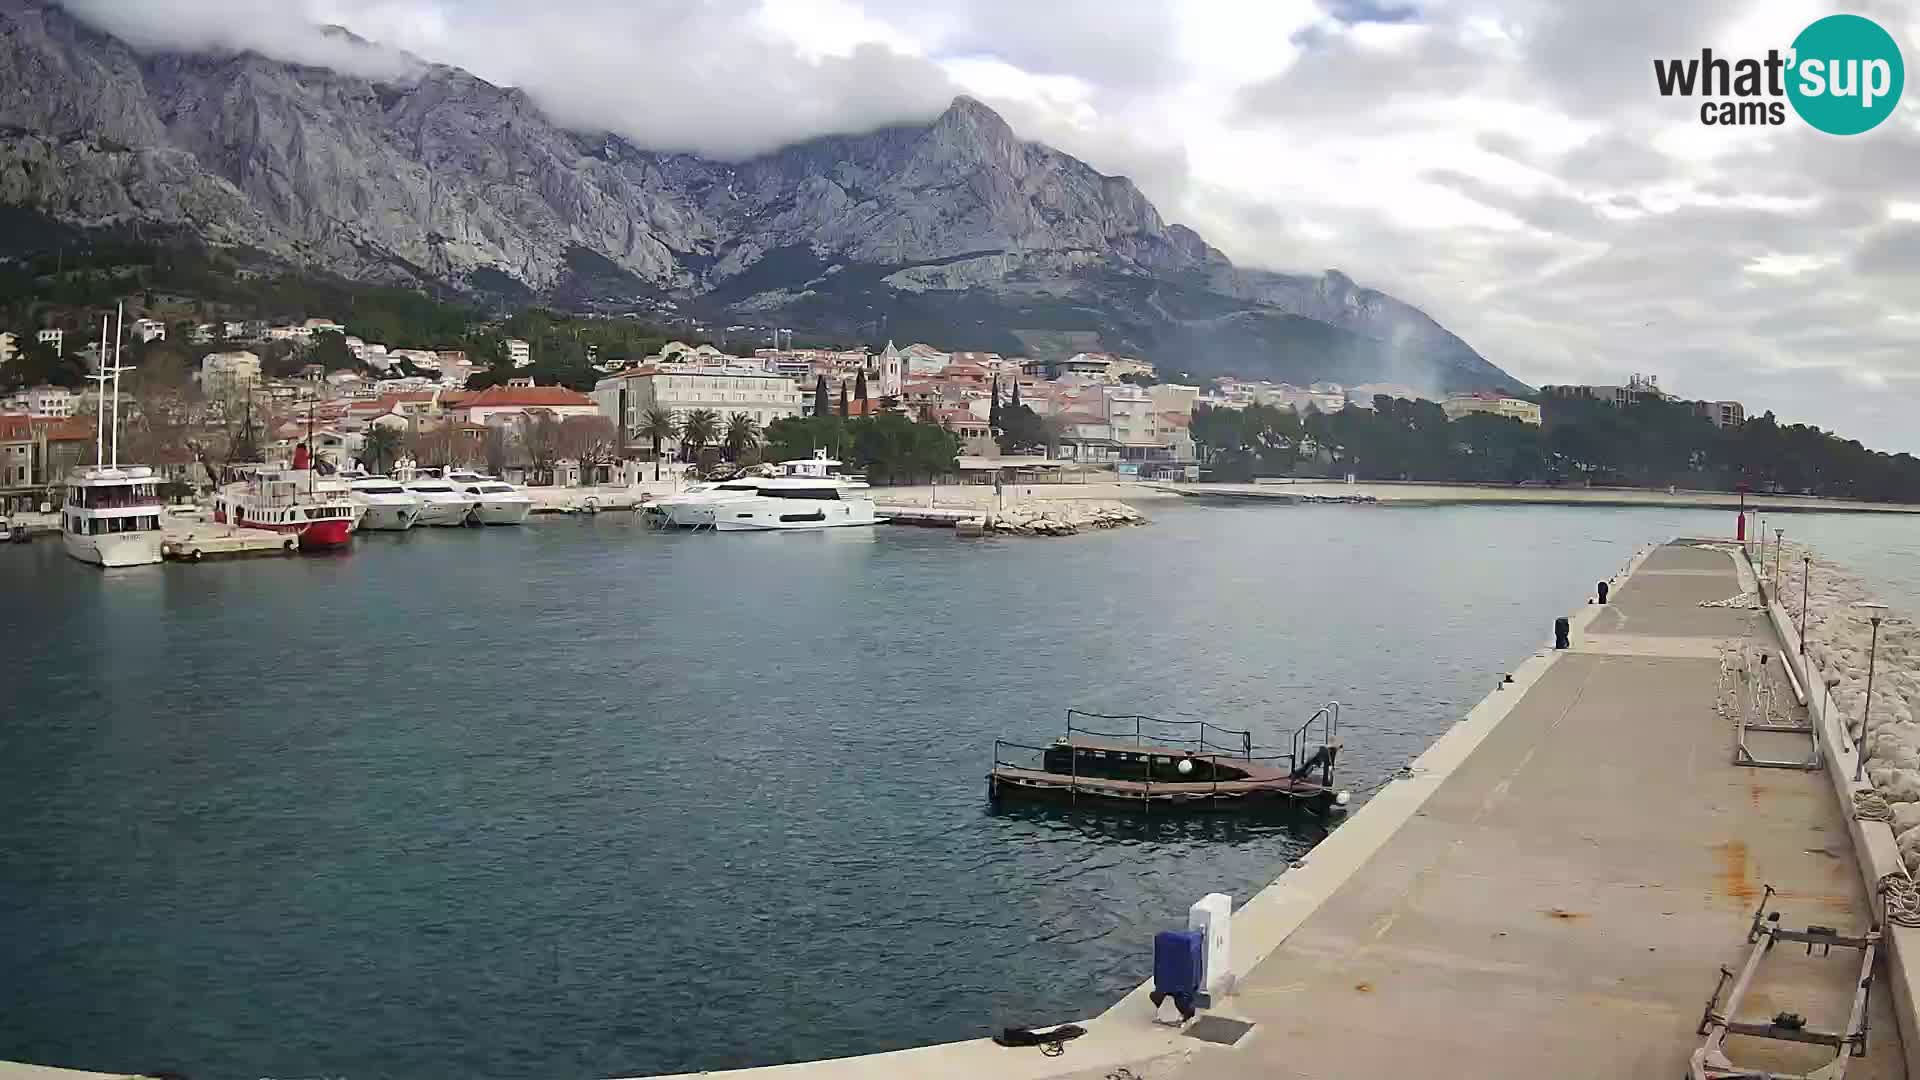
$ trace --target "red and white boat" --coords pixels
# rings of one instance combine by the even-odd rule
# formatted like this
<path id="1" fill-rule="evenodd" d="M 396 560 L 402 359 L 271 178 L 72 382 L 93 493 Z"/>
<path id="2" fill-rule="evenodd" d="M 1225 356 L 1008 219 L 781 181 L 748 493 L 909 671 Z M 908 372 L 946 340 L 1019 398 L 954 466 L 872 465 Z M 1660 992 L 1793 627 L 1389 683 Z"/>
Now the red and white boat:
<path id="1" fill-rule="evenodd" d="M 311 469 L 278 469 L 261 466 L 230 466 L 229 480 L 215 496 L 213 520 L 226 524 L 285 533 L 304 551 L 324 550 L 347 546 L 356 527 L 362 508 L 351 500 L 346 484 L 318 478 Z"/>

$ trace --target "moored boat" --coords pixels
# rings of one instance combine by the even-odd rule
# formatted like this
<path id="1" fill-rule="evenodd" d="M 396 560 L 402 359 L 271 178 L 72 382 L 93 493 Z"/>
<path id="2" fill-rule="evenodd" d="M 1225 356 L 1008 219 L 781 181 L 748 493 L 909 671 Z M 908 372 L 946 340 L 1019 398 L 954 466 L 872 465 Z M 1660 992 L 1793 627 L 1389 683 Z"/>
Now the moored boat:
<path id="1" fill-rule="evenodd" d="M 1320 708 L 1293 733 L 1287 752 L 1262 752 L 1252 744 L 1251 733 L 1199 721 L 1166 721 L 1144 716 L 1113 716 L 1069 710 L 1066 733 L 1045 747 L 996 739 L 988 797 L 1042 799 L 1145 810 L 1224 811 L 1307 809 L 1323 813 L 1345 808 L 1350 795 L 1334 785 L 1336 761 L 1342 745 L 1339 735 L 1339 703 L 1331 702 Z"/>
<path id="2" fill-rule="evenodd" d="M 395 481 L 383 476 L 364 476 L 348 480 L 348 498 L 361 508 L 360 529 L 382 531 L 404 531 L 411 528 L 421 516 L 422 500 Z"/>
<path id="3" fill-rule="evenodd" d="M 110 361 L 102 350 L 101 369 L 90 377 L 100 384 L 100 399 L 94 465 L 75 469 L 67 479 L 61 520 L 64 550 L 76 560 L 104 567 L 126 567 L 161 563 L 163 503 L 159 491 L 159 479 L 148 466 L 118 464 L 118 439 L 119 375 L 128 369 L 120 364 L 120 334 L 116 325 Z M 108 323 L 103 316 L 101 342 L 107 342 Z M 109 380 L 113 385 L 112 404 L 107 399 Z"/>
<path id="4" fill-rule="evenodd" d="M 321 482 L 310 469 L 278 469 L 262 466 L 234 466 L 229 469 L 229 481 L 215 495 L 213 518 L 216 522 L 282 533 L 302 551 L 330 550 L 348 545 L 361 512 L 338 482 Z"/>

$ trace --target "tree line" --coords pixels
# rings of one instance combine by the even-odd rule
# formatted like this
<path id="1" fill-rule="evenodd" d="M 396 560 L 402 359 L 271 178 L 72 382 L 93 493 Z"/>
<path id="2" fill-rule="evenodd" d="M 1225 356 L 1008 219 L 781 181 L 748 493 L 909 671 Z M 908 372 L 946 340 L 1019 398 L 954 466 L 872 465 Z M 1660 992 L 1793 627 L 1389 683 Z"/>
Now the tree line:
<path id="1" fill-rule="evenodd" d="M 1370 410 L 1352 405 L 1328 414 L 1309 408 L 1304 415 L 1262 404 L 1239 410 L 1196 407 L 1191 430 L 1213 480 L 1242 481 L 1258 476 L 1303 476 L 1492 483 L 1579 484 L 1733 490 L 1745 485 L 1751 490 L 1879 501 L 1920 502 L 1920 460 L 1908 453 L 1885 454 L 1812 426 L 1780 423 L 1771 411 L 1737 426 L 1718 427 L 1683 402 L 1646 399 L 1621 407 L 1590 399 L 1546 397 L 1540 426 L 1489 414 L 1469 414 L 1451 422 L 1438 404 L 1377 395 Z"/>

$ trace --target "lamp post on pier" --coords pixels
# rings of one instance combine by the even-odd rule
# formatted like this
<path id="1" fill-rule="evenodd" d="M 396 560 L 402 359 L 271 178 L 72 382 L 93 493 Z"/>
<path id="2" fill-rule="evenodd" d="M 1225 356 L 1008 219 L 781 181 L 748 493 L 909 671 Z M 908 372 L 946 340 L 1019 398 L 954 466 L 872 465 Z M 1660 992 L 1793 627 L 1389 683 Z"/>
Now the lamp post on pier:
<path id="1" fill-rule="evenodd" d="M 1852 606 L 1857 609 L 1868 611 L 1872 629 L 1869 654 L 1869 667 L 1862 716 L 1862 731 L 1855 747 L 1856 759 L 1855 783 L 1862 782 L 1864 775 L 1865 745 L 1868 732 L 1868 718 L 1870 714 L 1877 648 L 1877 634 L 1887 608 L 1884 604 L 1868 602 L 1856 602 Z"/>
<path id="2" fill-rule="evenodd" d="M 1810 567 L 1811 558 L 1810 553 L 1803 553 L 1802 609 L 1800 615 L 1800 637 L 1799 648 L 1800 654 L 1804 657 L 1806 653 L 1806 644 Z"/>
<path id="3" fill-rule="evenodd" d="M 1774 588 L 1777 595 L 1780 586 L 1779 576 L 1782 541 L 1785 528 L 1776 528 L 1775 532 L 1776 540 L 1774 555 Z"/>

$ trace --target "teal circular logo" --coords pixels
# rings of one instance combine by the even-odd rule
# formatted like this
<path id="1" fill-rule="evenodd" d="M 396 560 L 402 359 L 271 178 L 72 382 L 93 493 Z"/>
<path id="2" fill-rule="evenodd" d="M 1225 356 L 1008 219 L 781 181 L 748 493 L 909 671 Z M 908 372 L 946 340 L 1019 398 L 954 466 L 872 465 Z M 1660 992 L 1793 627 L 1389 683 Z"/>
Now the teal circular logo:
<path id="1" fill-rule="evenodd" d="M 1826 16 L 1807 26 L 1794 40 L 1787 92 L 1792 105 L 1801 118 L 1820 131 L 1836 135 L 1854 135 L 1870 130 L 1889 116 L 1900 99 L 1904 83 L 1904 64 L 1897 44 L 1891 35 L 1872 20 L 1851 13 Z"/>

